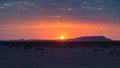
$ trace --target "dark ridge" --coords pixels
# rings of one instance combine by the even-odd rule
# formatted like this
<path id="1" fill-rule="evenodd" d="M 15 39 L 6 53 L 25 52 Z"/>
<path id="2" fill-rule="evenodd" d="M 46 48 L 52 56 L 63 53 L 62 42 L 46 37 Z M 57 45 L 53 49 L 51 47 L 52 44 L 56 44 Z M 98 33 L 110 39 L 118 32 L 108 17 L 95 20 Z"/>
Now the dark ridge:
<path id="1" fill-rule="evenodd" d="M 73 41 L 112 41 L 112 39 L 107 38 L 104 36 L 83 36 L 85 37 L 80 37 L 72 39 L 69 40 Z"/>

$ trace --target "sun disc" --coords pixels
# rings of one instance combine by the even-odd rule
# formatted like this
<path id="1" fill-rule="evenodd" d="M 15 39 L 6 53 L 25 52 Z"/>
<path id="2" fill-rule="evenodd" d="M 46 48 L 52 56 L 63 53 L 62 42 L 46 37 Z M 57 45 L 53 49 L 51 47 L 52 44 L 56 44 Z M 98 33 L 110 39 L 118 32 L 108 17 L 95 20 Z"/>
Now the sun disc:
<path id="1" fill-rule="evenodd" d="M 60 39 L 63 40 L 65 39 L 64 36 L 60 36 Z"/>

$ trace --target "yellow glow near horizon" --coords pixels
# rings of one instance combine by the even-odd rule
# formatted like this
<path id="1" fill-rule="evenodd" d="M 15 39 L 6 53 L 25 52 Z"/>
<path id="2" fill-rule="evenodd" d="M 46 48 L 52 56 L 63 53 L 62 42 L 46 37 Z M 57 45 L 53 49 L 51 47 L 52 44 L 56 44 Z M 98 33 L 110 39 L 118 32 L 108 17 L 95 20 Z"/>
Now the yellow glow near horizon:
<path id="1" fill-rule="evenodd" d="M 60 36 L 60 39 L 63 40 L 65 39 L 64 36 Z"/>

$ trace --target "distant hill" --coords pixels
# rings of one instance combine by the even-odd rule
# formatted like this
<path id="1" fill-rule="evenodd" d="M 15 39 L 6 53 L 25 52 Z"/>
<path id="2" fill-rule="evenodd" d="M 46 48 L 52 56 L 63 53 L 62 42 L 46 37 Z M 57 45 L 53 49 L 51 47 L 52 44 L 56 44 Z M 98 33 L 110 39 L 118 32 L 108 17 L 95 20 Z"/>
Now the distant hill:
<path id="1" fill-rule="evenodd" d="M 115 41 L 104 36 L 82 36 L 84 37 L 79 37 L 71 39 L 66 39 L 65 41 Z M 21 39 L 19 40 L 0 40 L 1 41 L 18 41 L 22 42 L 26 41 L 31 42 L 51 42 L 58 41 L 62 41 L 64 40 L 49 40 L 35 39 L 31 39 L 27 40 Z"/>
<path id="2" fill-rule="evenodd" d="M 71 41 L 112 41 L 112 40 L 103 36 L 83 36 L 85 37 L 80 37 L 72 39 L 69 40 Z"/>

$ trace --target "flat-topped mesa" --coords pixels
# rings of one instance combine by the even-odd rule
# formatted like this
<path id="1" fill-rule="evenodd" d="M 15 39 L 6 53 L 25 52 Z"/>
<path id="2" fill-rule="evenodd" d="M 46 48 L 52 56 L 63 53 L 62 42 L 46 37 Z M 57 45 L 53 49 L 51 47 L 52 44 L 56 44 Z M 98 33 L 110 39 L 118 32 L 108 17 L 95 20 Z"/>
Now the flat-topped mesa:
<path id="1" fill-rule="evenodd" d="M 85 37 L 80 37 L 72 39 L 70 40 L 73 41 L 113 41 L 111 39 L 107 38 L 104 36 L 83 36 Z"/>

